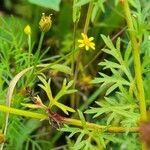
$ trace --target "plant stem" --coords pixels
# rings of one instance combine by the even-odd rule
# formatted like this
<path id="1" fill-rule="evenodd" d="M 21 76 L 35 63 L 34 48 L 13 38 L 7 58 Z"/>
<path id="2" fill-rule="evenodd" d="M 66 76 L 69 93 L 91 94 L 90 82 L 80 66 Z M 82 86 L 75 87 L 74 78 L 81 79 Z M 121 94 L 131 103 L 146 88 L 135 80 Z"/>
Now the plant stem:
<path id="1" fill-rule="evenodd" d="M 42 32 L 41 33 L 40 39 L 38 47 L 36 54 L 37 52 L 37 57 L 39 57 L 40 52 L 42 45 L 44 37 L 44 34 L 46 33 Z"/>
<path id="2" fill-rule="evenodd" d="M 83 31 L 86 35 L 88 30 L 89 25 L 92 12 L 93 6 L 93 0 L 89 3 L 89 5 L 88 10 L 86 18 L 84 27 Z M 74 83 L 73 88 L 75 88 L 76 83 L 78 76 L 80 63 L 83 51 L 82 53 L 82 48 L 79 52 L 79 53 L 77 57 L 77 62 L 76 60 L 77 63 L 75 68 L 74 79 Z M 76 94 L 72 94 L 74 95 L 71 97 L 71 107 L 74 108 L 75 108 L 75 98 Z"/>
<path id="3" fill-rule="evenodd" d="M 38 65 L 38 61 L 40 54 L 40 52 L 42 45 L 45 33 L 43 32 L 41 32 L 40 40 L 39 41 L 38 48 L 35 54 L 36 58 L 35 59 L 34 66 L 32 71 L 29 75 L 28 80 L 27 78 L 26 85 L 28 85 L 32 80 L 33 77 L 34 79 L 34 74 L 33 74 L 35 71 L 37 63 Z"/>
<path id="4" fill-rule="evenodd" d="M 30 60 L 31 62 L 31 49 L 32 51 L 31 44 L 31 34 L 29 34 L 28 37 L 28 48 L 29 46 L 28 53 L 28 66 L 29 68 L 31 64 Z"/>
<path id="5" fill-rule="evenodd" d="M 0 106 L 0 111 L 3 112 L 8 112 L 12 114 L 28 117 L 32 117 L 33 118 L 42 120 L 44 119 L 48 119 L 48 115 L 44 114 L 38 113 L 22 110 L 9 107 L 1 105 Z M 103 131 L 107 131 L 111 133 L 122 133 L 127 131 L 128 130 L 130 132 L 137 132 L 139 131 L 138 127 L 134 127 L 127 129 L 123 127 L 109 127 L 105 126 L 92 123 L 86 122 L 87 127 L 92 130 L 94 129 L 98 129 Z M 63 123 L 70 125 L 72 125 L 76 126 L 81 127 L 83 126 L 81 121 L 76 119 L 66 118 L 64 118 Z"/>
<path id="6" fill-rule="evenodd" d="M 107 131 L 111 133 L 122 133 L 127 131 L 128 129 L 127 129 L 123 127 L 109 127 L 105 126 L 92 123 L 86 122 L 86 126 L 90 129 L 92 130 L 95 129 L 99 129 L 105 131 Z M 76 119 L 66 118 L 65 117 L 64 123 L 71 125 L 76 125 L 74 126 L 82 127 L 83 126 L 81 121 Z M 129 133 L 130 132 L 138 132 L 138 128 L 137 127 L 133 127 L 129 129 Z"/>
<path id="7" fill-rule="evenodd" d="M 123 0 L 123 6 L 126 20 L 128 28 L 129 28 L 129 32 L 131 40 L 133 54 L 134 60 L 134 66 L 136 82 L 137 87 L 137 91 L 139 102 L 141 117 L 141 121 L 147 121 L 146 107 L 144 91 L 142 76 L 141 66 L 140 57 L 140 50 L 139 45 L 136 39 L 136 35 L 133 24 L 131 16 L 130 8 L 129 7 L 128 0 Z"/>
<path id="8" fill-rule="evenodd" d="M 93 0 L 89 3 L 89 5 L 87 15 L 84 27 L 84 30 L 83 30 L 86 35 L 88 30 L 89 25 L 92 12 L 93 8 Z"/>
<path id="9" fill-rule="evenodd" d="M 73 40 L 72 53 L 72 59 L 71 64 L 72 62 L 71 67 L 72 71 L 74 74 L 74 69 L 75 55 L 75 40 L 76 34 L 76 30 L 78 23 L 79 22 L 75 22 L 74 25 L 73 36 Z"/>
<path id="10" fill-rule="evenodd" d="M 0 111 L 9 113 L 22 116 L 35 118 L 36 119 L 43 119 L 47 118 L 47 115 L 42 114 L 28 111 L 17 109 L 6 106 L 0 105 Z"/>

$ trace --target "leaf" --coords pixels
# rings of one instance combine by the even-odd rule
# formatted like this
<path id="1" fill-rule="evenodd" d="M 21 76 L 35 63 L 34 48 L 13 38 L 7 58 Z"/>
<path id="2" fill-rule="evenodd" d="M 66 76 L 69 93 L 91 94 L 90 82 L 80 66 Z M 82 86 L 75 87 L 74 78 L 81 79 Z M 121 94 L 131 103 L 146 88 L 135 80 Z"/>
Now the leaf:
<path id="1" fill-rule="evenodd" d="M 79 0 L 75 5 L 75 7 L 80 7 L 90 2 L 91 1 L 93 0 Z"/>
<path id="2" fill-rule="evenodd" d="M 132 51 L 131 42 L 129 42 L 124 55 L 124 59 L 127 64 L 128 61 Z"/>
<path id="3" fill-rule="evenodd" d="M 78 111 L 79 116 L 81 120 L 81 122 L 84 128 L 86 128 L 86 121 L 82 112 L 78 109 L 77 111 Z"/>
<path id="4" fill-rule="evenodd" d="M 115 84 L 113 85 L 107 90 L 106 95 L 108 95 L 115 90 L 118 86 L 119 85 Z"/>
<path id="5" fill-rule="evenodd" d="M 116 115 L 116 113 L 113 112 L 112 115 L 111 113 L 107 120 L 107 124 L 108 126 L 115 117 Z"/>
<path id="6" fill-rule="evenodd" d="M 97 16 L 102 12 L 100 11 L 105 12 L 104 3 L 106 0 L 97 0 L 94 4 L 94 5 L 91 17 L 91 20 L 93 23 L 96 17 Z"/>
<path id="7" fill-rule="evenodd" d="M 72 112 L 76 112 L 75 111 L 74 109 L 63 104 L 58 102 L 54 102 L 56 103 L 53 105 L 55 105 L 61 109 L 64 113 L 68 115 L 68 111 Z"/>
<path id="8" fill-rule="evenodd" d="M 60 64 L 55 64 L 51 66 L 50 67 L 50 68 L 55 70 L 58 71 L 71 75 L 72 75 L 72 71 L 71 68 L 70 68 L 67 66 Z"/>
<path id="9" fill-rule="evenodd" d="M 65 78 L 63 82 L 62 88 L 60 90 L 57 94 L 54 99 L 55 99 L 55 101 L 58 101 L 61 97 L 67 94 L 70 94 L 76 92 L 77 90 L 74 89 L 71 89 L 69 90 L 69 89 L 72 85 L 73 84 L 73 80 L 72 80 L 67 84 L 67 80 Z M 66 85 L 67 84 L 67 85 Z"/>
<path id="10" fill-rule="evenodd" d="M 26 104 L 27 103 L 21 103 L 22 106 L 29 108 L 41 108 L 41 106 L 34 104 L 30 103 Z"/>
<path id="11" fill-rule="evenodd" d="M 107 47 L 111 49 L 115 49 L 115 48 L 110 38 L 105 36 L 106 35 L 101 35 L 101 36 L 103 40 L 107 46 Z"/>
<path id="12" fill-rule="evenodd" d="M 30 3 L 35 4 L 39 6 L 40 6 L 52 9 L 56 11 L 59 11 L 59 8 L 61 0 L 28 0 Z"/>

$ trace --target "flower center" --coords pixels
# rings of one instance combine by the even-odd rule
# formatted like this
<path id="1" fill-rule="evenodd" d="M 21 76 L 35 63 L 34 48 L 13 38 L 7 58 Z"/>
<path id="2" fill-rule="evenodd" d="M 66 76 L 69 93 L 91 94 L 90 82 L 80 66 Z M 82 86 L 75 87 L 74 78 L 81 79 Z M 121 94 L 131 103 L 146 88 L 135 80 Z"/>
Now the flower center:
<path id="1" fill-rule="evenodd" d="M 90 46 L 90 42 L 88 38 L 85 38 L 84 40 L 84 44 L 88 46 Z"/>

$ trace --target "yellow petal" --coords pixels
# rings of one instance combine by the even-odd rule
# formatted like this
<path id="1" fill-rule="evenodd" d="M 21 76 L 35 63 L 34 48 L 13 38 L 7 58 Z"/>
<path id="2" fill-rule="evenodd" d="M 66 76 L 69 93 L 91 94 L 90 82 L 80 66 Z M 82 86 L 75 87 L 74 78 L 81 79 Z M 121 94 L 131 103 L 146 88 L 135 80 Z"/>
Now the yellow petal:
<path id="1" fill-rule="evenodd" d="M 85 46 L 85 44 L 80 44 L 79 47 L 81 48 Z"/>
<path id="2" fill-rule="evenodd" d="M 78 40 L 79 43 L 83 43 L 83 40 Z"/>
<path id="3" fill-rule="evenodd" d="M 94 40 L 94 38 L 92 37 L 90 37 L 89 40 L 90 41 Z"/>
<path id="4" fill-rule="evenodd" d="M 95 47 L 93 46 L 89 46 L 94 50 L 95 50 Z"/>
<path id="5" fill-rule="evenodd" d="M 95 43 L 90 43 L 90 46 L 94 46 L 95 48 Z"/>
<path id="6" fill-rule="evenodd" d="M 85 48 L 87 50 L 89 50 L 89 46 L 86 45 Z"/>
<path id="7" fill-rule="evenodd" d="M 87 39 L 88 38 L 86 34 L 82 33 L 81 34 L 83 38 L 83 39 Z"/>

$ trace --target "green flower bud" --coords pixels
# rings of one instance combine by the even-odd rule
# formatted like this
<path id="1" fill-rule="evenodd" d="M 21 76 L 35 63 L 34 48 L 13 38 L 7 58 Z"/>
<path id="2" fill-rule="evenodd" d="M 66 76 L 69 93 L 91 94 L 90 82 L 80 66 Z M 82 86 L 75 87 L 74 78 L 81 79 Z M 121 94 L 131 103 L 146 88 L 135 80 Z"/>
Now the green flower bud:
<path id="1" fill-rule="evenodd" d="M 43 32 L 48 32 L 50 30 L 52 23 L 51 16 L 49 15 L 50 16 L 45 16 L 45 13 L 42 13 L 42 15 L 41 19 L 39 23 L 40 30 Z"/>

